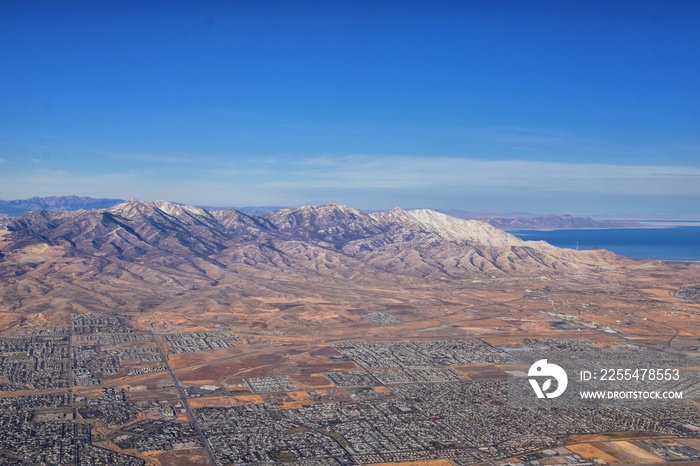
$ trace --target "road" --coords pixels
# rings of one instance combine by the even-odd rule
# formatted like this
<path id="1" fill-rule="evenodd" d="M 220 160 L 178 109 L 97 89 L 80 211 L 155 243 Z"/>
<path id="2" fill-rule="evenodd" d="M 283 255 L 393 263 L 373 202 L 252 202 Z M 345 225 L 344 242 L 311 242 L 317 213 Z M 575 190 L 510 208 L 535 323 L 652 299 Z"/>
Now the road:
<path id="1" fill-rule="evenodd" d="M 212 466 L 216 466 L 217 464 L 214 455 L 190 407 L 185 393 L 178 381 L 169 363 L 166 351 L 165 351 L 162 343 L 152 331 L 147 332 L 153 337 L 157 344 L 162 360 L 174 383 L 179 395 L 181 402 L 185 409 L 189 419 L 190 423 L 196 431 L 209 459 Z"/>

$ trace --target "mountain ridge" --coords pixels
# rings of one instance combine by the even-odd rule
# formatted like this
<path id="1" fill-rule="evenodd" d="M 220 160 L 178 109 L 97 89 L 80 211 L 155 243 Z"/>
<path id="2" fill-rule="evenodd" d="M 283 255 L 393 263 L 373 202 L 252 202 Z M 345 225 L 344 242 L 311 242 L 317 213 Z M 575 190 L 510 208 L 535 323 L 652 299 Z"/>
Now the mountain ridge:
<path id="1" fill-rule="evenodd" d="M 133 310 L 173 309 L 199 302 L 203 306 L 241 306 L 252 310 L 260 307 L 260 297 L 282 295 L 286 297 L 328 289 L 374 289 L 379 283 L 384 288 L 421 287 L 435 280 L 470 280 L 481 277 L 533 277 L 592 273 L 625 260 L 607 251 L 576 251 L 556 248 L 546 243 L 522 240 L 483 222 L 457 219 L 432 211 L 395 209 L 382 213 L 366 214 L 354 208 L 335 204 L 284 209 L 257 217 L 234 210 L 213 211 L 161 201 L 147 202 L 132 199 L 106 209 L 73 211 L 34 211 L 10 220 L 0 231 L 0 306 L 13 312 L 33 311 L 72 312 L 83 309 L 112 311 L 127 305 Z"/>
<path id="2" fill-rule="evenodd" d="M 507 230 L 530 229 L 536 230 L 577 229 L 606 229 L 629 228 L 641 228 L 645 226 L 639 222 L 623 221 L 596 220 L 589 217 L 579 217 L 566 214 L 562 215 L 550 215 L 527 218 L 510 218 L 500 217 L 483 219 L 496 228 Z"/>
<path id="3" fill-rule="evenodd" d="M 607 229 L 630 228 L 643 228 L 644 224 L 638 222 L 623 220 L 597 220 L 590 217 L 573 216 L 569 214 L 553 215 L 535 215 L 524 213 L 510 214 L 506 216 L 495 214 L 486 214 L 452 209 L 448 210 L 436 209 L 436 211 L 457 218 L 472 220 L 480 220 L 488 223 L 497 228 L 505 230 L 518 230 L 522 229 L 543 230 L 570 229 Z"/>
<path id="4" fill-rule="evenodd" d="M 644 225 L 638 222 L 615 220 L 596 220 L 589 217 L 578 217 L 566 214 L 562 215 L 555 215 L 535 216 L 524 213 L 503 216 L 456 210 L 431 209 L 440 213 L 453 217 L 468 220 L 482 220 L 502 230 L 531 229 L 579 229 L 602 228 L 628 228 L 643 227 Z M 100 209 L 113 207 L 126 201 L 121 199 L 105 198 L 95 198 L 83 196 L 70 195 L 64 196 L 33 197 L 29 199 L 17 200 L 0 200 L 0 222 L 7 223 L 3 218 L 19 216 L 34 210 L 62 210 L 73 211 L 83 209 Z M 273 212 L 291 208 L 267 206 L 231 207 L 197 206 L 210 212 L 235 210 L 252 217 L 262 217 Z M 184 206 L 184 204 L 176 202 L 168 202 L 173 205 Z M 427 209 L 409 209 L 417 211 Z M 368 211 L 364 213 L 379 213 Z"/>
<path id="5" fill-rule="evenodd" d="M 427 248 L 427 241 L 435 247 L 477 250 L 486 261 L 496 265 L 495 259 L 500 253 L 508 254 L 507 248 L 536 249 L 545 254 L 557 254 L 560 259 L 574 260 L 567 253 L 541 242 L 527 242 L 480 221 L 459 219 L 426 209 L 409 210 L 397 209 L 382 213 L 367 214 L 355 208 L 338 204 L 281 209 L 259 217 L 247 215 L 235 210 L 209 211 L 200 207 L 186 206 L 164 201 L 147 202 L 131 199 L 109 208 L 86 211 L 34 211 L 11 220 L 6 226 L 11 246 L 22 247 L 33 244 L 62 245 L 77 255 L 90 253 L 122 255 L 131 248 L 134 256 L 154 249 L 173 254 L 178 244 L 196 254 L 214 255 L 244 241 L 281 242 L 300 242 L 352 256 L 359 251 L 381 251 L 384 246 L 392 245 L 415 251 Z M 516 259 L 510 255 L 511 270 L 516 270 Z M 488 256 L 480 253 L 488 249 Z"/>
<path id="6" fill-rule="evenodd" d="M 84 196 L 69 195 L 67 196 L 61 196 L 33 197 L 28 199 L 16 200 L 0 200 L 0 213 L 10 217 L 15 217 L 34 210 L 67 210 L 72 211 L 82 209 L 93 209 L 108 208 L 124 201 L 120 199 L 104 198 L 96 198 Z"/>

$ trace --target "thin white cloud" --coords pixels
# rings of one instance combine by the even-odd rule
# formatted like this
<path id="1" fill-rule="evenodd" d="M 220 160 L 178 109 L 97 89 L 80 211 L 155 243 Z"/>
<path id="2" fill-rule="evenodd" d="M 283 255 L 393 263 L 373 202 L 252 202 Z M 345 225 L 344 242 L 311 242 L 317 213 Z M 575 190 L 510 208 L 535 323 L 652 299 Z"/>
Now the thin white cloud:
<path id="1" fill-rule="evenodd" d="M 676 194 L 700 195 L 700 169 L 689 167 L 599 164 L 568 163 L 513 160 L 492 161 L 446 157 L 434 158 L 409 156 L 377 157 L 366 155 L 328 157 L 303 160 L 289 178 L 276 182 L 279 187 L 310 186 L 322 187 L 403 189 L 408 188 L 444 188 L 459 189 L 463 187 L 493 189 L 543 189 L 568 191 L 671 195 Z"/>
<path id="2" fill-rule="evenodd" d="M 593 198 L 613 201 L 623 210 L 628 205 L 638 210 L 643 206 L 639 199 L 655 196 L 661 199 L 682 198 L 689 206 L 693 200 L 700 204 L 700 169 L 694 167 L 571 163 L 516 160 L 494 161 L 448 157 L 380 156 L 357 154 L 340 156 L 329 155 L 301 160 L 270 164 L 268 159 L 248 160 L 238 168 L 223 167 L 218 171 L 179 171 L 177 179 L 168 175 L 151 176 L 139 171 L 90 175 L 59 171 L 35 170 L 31 173 L 0 173 L 1 197 L 6 199 L 69 194 L 124 198 L 136 197 L 146 200 L 164 199 L 202 205 L 294 205 L 310 203 L 343 202 L 363 208 L 388 208 L 394 205 L 440 207 L 454 207 L 479 202 L 485 210 L 493 198 L 514 210 L 530 206 L 557 211 L 583 210 L 584 203 Z M 562 206 L 565 199 L 571 199 L 572 207 Z M 597 211 L 587 207 L 586 212 Z"/>

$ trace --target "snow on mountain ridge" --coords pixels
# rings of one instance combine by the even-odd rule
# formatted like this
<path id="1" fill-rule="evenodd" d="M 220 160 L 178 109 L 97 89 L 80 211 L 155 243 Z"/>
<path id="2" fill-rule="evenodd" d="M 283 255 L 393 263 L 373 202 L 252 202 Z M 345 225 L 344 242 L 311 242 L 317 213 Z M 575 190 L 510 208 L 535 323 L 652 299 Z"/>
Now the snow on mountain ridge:
<path id="1" fill-rule="evenodd" d="M 527 242 L 505 232 L 483 221 L 461 219 L 428 209 L 419 209 L 405 210 L 399 207 L 387 211 L 368 214 L 349 206 L 334 203 L 318 206 L 308 205 L 271 212 L 259 218 L 260 222 L 236 211 L 235 219 L 231 217 L 231 211 L 223 211 L 213 214 L 205 209 L 163 201 L 146 202 L 135 199 L 130 199 L 106 210 L 124 218 L 134 218 L 140 215 L 147 217 L 158 215 L 164 215 L 185 225 L 190 225 L 194 221 L 221 222 L 227 227 L 247 225 L 251 227 L 268 227 L 274 224 L 278 228 L 295 230 L 301 227 L 313 230 L 318 234 L 333 237 L 348 235 L 352 232 L 361 236 L 379 234 L 382 228 L 418 228 L 436 235 L 448 241 L 463 241 L 498 248 L 513 246 L 524 246 Z M 545 242 L 540 246 L 549 247 Z"/>
<path id="2" fill-rule="evenodd" d="M 160 210 L 168 214 L 179 218 L 185 215 L 193 215 L 207 217 L 211 217 L 211 213 L 206 210 L 199 207 L 176 204 L 166 201 L 158 200 L 152 203 Z"/>
<path id="3" fill-rule="evenodd" d="M 107 209 L 105 211 L 124 218 L 132 218 L 138 215 L 147 215 L 153 212 L 155 206 L 151 203 L 145 202 L 134 198 L 132 198 Z"/>
<path id="4" fill-rule="evenodd" d="M 492 226 L 485 222 L 474 220 L 465 220 L 453 217 L 428 209 L 413 209 L 405 212 L 410 216 L 423 225 L 430 227 L 444 239 L 453 240 L 463 240 L 493 245 L 499 247 L 515 245 L 522 245 L 523 241 Z"/>
<path id="5" fill-rule="evenodd" d="M 409 215 L 407 211 L 399 207 L 396 207 L 390 210 L 372 213 L 368 215 L 375 220 L 381 223 L 399 222 L 408 223 L 408 222 L 412 223 L 416 220 L 413 216 Z"/>

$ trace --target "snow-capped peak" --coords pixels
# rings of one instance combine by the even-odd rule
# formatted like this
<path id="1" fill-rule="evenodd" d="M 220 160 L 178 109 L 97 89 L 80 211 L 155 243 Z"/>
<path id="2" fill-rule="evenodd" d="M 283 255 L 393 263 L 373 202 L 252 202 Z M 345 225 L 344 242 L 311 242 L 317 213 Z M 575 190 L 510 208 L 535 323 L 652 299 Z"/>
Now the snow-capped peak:
<path id="1" fill-rule="evenodd" d="M 428 209 L 416 209 L 407 211 L 407 214 L 425 226 L 432 228 L 445 239 L 452 239 L 478 242 L 502 246 L 515 244 L 522 242 L 519 239 L 492 226 L 485 222 L 474 220 L 466 220 L 453 217 Z"/>

